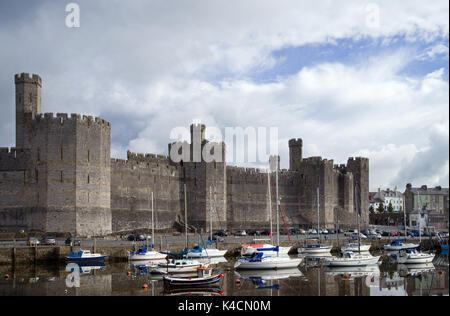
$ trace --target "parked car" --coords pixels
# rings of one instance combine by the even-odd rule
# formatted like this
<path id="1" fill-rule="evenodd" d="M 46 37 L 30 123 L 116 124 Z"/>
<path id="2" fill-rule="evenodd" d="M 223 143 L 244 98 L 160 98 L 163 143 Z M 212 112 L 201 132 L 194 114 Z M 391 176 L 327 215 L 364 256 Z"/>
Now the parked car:
<path id="1" fill-rule="evenodd" d="M 151 239 L 151 236 L 148 236 L 145 234 L 142 234 L 139 233 L 135 234 L 131 234 L 128 238 L 129 241 L 143 241 L 147 240 L 147 237 L 149 238 L 148 239 Z"/>
<path id="2" fill-rule="evenodd" d="M 347 237 L 349 237 L 353 236 L 358 233 L 358 230 L 356 229 L 351 229 L 347 231 L 343 234 Z"/>
<path id="3" fill-rule="evenodd" d="M 304 229 L 300 229 L 299 228 L 298 233 L 303 235 L 307 233 L 306 232 Z"/>
<path id="4" fill-rule="evenodd" d="M 45 245 L 56 245 L 56 238 L 54 237 L 48 236 L 44 238 L 41 241 L 42 244 Z"/>
<path id="5" fill-rule="evenodd" d="M 329 233 L 327 229 L 324 229 L 324 231 L 323 229 L 321 233 L 324 234 L 328 234 Z"/>
<path id="6" fill-rule="evenodd" d="M 81 246 L 81 241 L 76 237 L 70 237 L 66 239 L 65 243 L 66 244 L 64 245 Z"/>
<path id="7" fill-rule="evenodd" d="M 317 234 L 317 231 L 314 229 L 309 229 L 308 232 L 308 234 Z"/>
<path id="8" fill-rule="evenodd" d="M 214 234 L 221 237 L 225 237 L 229 235 L 228 234 L 226 231 L 221 230 L 219 231 L 218 231 Z"/>
<path id="9" fill-rule="evenodd" d="M 257 230 L 251 230 L 247 232 L 247 235 L 252 236 L 259 236 L 261 235 L 261 231 Z"/>
<path id="10" fill-rule="evenodd" d="M 237 231 L 233 234 L 236 236 L 247 236 L 247 234 L 245 230 L 240 230 L 238 231 Z"/>
<path id="11" fill-rule="evenodd" d="M 335 234 L 335 231 L 331 229 L 327 231 L 329 232 L 327 233 L 331 234 Z"/>
<path id="12" fill-rule="evenodd" d="M 27 244 L 30 246 L 39 245 L 40 243 L 41 242 L 37 239 L 39 238 L 33 237 L 29 237 L 27 241 Z"/>
<path id="13" fill-rule="evenodd" d="M 216 235 L 213 235 L 212 237 L 212 241 L 224 242 L 225 241 L 224 237 Z M 208 240 L 211 240 L 211 237 L 209 237 Z"/>
<path id="14" fill-rule="evenodd" d="M 270 230 L 263 230 L 262 232 L 261 230 L 261 235 L 268 236 L 270 235 Z"/>
<path id="15" fill-rule="evenodd" d="M 382 238 L 381 234 L 376 233 L 374 234 L 369 234 L 367 237 L 370 239 L 382 239 Z"/>

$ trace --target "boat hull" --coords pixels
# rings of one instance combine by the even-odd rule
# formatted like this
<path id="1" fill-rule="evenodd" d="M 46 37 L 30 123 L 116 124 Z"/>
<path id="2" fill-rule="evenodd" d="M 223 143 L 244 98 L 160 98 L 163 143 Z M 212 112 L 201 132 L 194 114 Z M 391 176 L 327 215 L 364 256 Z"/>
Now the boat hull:
<path id="1" fill-rule="evenodd" d="M 189 253 L 185 256 L 188 258 L 205 258 L 218 257 L 222 257 L 226 254 L 227 250 L 209 249 L 205 249 L 201 252 L 187 252 Z"/>
<path id="2" fill-rule="evenodd" d="M 163 277 L 164 284 L 170 286 L 177 286 L 184 287 L 201 286 L 210 285 L 218 283 L 221 279 L 221 275 L 219 275 L 209 276 L 211 277 L 199 278 L 194 277 L 188 278 Z"/>
<path id="3" fill-rule="evenodd" d="M 129 254 L 128 256 L 130 261 L 140 261 L 161 260 L 165 260 L 167 256 L 167 254 L 162 254 L 158 252 L 154 251 L 153 251 L 142 254 Z"/>
<path id="4" fill-rule="evenodd" d="M 351 259 L 340 258 L 336 259 L 332 259 L 324 261 L 323 265 L 325 266 L 332 267 L 349 267 L 364 266 L 377 264 L 379 260 L 380 256 L 374 256 L 376 257 L 367 258 L 355 259 L 351 258 Z"/>
<path id="5" fill-rule="evenodd" d="M 73 263 L 81 262 L 79 263 L 86 262 L 104 262 L 106 258 L 106 256 L 99 256 L 99 257 L 81 258 L 73 258 L 67 257 L 65 258 L 66 262 L 75 262 Z"/>
<path id="6" fill-rule="evenodd" d="M 366 252 L 370 250 L 371 246 L 372 245 L 360 245 L 360 247 L 356 246 L 342 246 L 341 248 L 341 252 L 345 252 L 349 251 L 354 252 Z"/>
<path id="7" fill-rule="evenodd" d="M 433 260 L 435 256 L 434 254 L 429 254 L 431 255 L 414 256 L 406 255 L 408 256 L 398 258 L 398 263 L 403 264 L 421 264 L 432 263 Z"/>
<path id="8" fill-rule="evenodd" d="M 300 247 L 298 248 L 298 252 L 302 254 L 317 254 L 330 253 L 332 248 L 331 246 L 323 246 L 319 247 L 311 248 Z"/>
<path id="9" fill-rule="evenodd" d="M 284 258 L 280 260 L 271 260 L 255 261 L 255 262 L 243 260 L 239 261 L 235 264 L 235 269 L 251 269 L 260 270 L 275 269 L 292 268 L 296 268 L 302 262 L 302 258 Z"/>

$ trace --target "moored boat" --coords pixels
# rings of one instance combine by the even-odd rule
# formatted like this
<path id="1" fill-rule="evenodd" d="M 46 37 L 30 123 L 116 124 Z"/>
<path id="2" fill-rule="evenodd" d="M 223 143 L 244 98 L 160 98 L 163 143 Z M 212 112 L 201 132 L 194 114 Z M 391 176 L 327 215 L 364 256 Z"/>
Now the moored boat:
<path id="1" fill-rule="evenodd" d="M 268 256 L 287 255 L 292 247 L 276 247 L 270 244 L 261 244 L 255 243 L 253 244 L 245 244 L 241 246 L 241 256 L 245 257 L 246 256 L 251 256 L 258 252 L 264 252 L 264 256 Z"/>
<path id="2" fill-rule="evenodd" d="M 430 263 L 434 260 L 435 254 L 432 254 L 419 252 L 414 249 L 407 249 L 402 251 L 401 251 L 399 255 L 397 260 L 399 264 L 415 264 Z"/>
<path id="3" fill-rule="evenodd" d="M 172 259 L 171 261 L 164 263 L 160 263 L 149 271 L 152 273 L 168 274 L 175 273 L 195 273 L 198 267 L 202 266 L 206 266 L 197 260 L 187 259 Z"/>
<path id="4" fill-rule="evenodd" d="M 389 244 L 384 245 L 384 249 L 388 251 L 398 251 L 406 249 L 411 249 L 416 248 L 420 245 L 416 244 L 410 243 L 403 243 L 407 241 L 406 239 L 395 239 Z"/>
<path id="5" fill-rule="evenodd" d="M 348 251 L 348 252 L 344 253 L 342 257 L 332 257 L 324 258 L 323 263 L 324 266 L 338 267 L 355 266 L 363 266 L 376 264 L 379 260 L 381 256 L 373 256 L 370 254 L 366 254 L 362 253 L 356 254 L 352 252 Z"/>
<path id="6" fill-rule="evenodd" d="M 167 256 L 167 254 L 165 254 L 152 250 L 147 249 L 149 248 L 153 248 L 153 245 L 144 245 L 146 246 L 141 246 L 137 251 L 133 252 L 128 252 L 128 256 L 129 260 L 134 261 L 140 261 L 159 260 L 164 260 Z"/>
<path id="7" fill-rule="evenodd" d="M 213 274 L 212 272 L 213 268 L 202 266 L 197 267 L 197 276 L 195 277 L 187 276 L 189 277 L 184 277 L 164 276 L 163 281 L 166 286 L 183 286 L 185 287 L 202 286 L 218 283 L 223 278 L 223 274 Z"/>
<path id="8" fill-rule="evenodd" d="M 353 243 L 349 243 L 341 247 L 341 252 L 344 253 L 348 251 L 355 252 L 366 252 L 370 250 L 371 245 L 363 244 Z"/>
<path id="9" fill-rule="evenodd" d="M 67 256 L 65 258 L 67 262 L 101 262 L 105 260 L 106 256 L 101 254 L 93 253 L 92 253 L 88 250 L 83 250 L 79 249 L 72 252 Z"/>
<path id="10" fill-rule="evenodd" d="M 295 267 L 299 266 L 303 259 L 302 257 L 296 258 L 291 258 L 288 256 L 264 256 L 264 253 L 258 251 L 254 256 L 248 257 L 242 257 L 237 260 L 234 266 L 235 269 L 254 269 L 258 270 L 271 269 L 296 268 Z"/>

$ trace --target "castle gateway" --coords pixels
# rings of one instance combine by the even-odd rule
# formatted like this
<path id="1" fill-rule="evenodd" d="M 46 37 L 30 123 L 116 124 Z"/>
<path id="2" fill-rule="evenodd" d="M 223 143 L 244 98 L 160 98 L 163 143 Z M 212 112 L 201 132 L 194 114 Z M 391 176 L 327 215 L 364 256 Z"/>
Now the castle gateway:
<path id="1" fill-rule="evenodd" d="M 264 170 L 226 166 L 225 143 L 213 144 L 204 138 L 205 125 L 195 124 L 191 126 L 191 143 L 171 143 L 168 148 L 189 148 L 191 154 L 195 135 L 199 135 L 201 147 L 222 148 L 221 152 L 211 156 L 222 158 L 211 161 L 187 159 L 175 163 L 168 156 L 128 153 L 128 160 L 110 159 L 110 124 L 102 119 L 77 114 L 41 113 L 41 97 L 42 80 L 38 75 L 23 73 L 15 76 L 16 94 L 16 148 L 0 148 L 0 231 L 13 232 L 21 230 L 32 231 L 71 233 L 80 236 L 101 236 L 113 233 L 148 229 L 151 225 L 151 192 L 154 192 L 155 223 L 157 229 L 170 229 L 183 224 L 184 214 L 185 194 L 189 224 L 204 231 L 209 230 L 210 205 L 213 209 L 213 228 L 231 230 L 259 228 L 269 228 L 269 188 L 267 175 Z M 337 218 L 342 229 L 356 224 L 356 209 L 361 211 L 361 222 L 368 225 L 369 187 L 369 162 L 367 158 L 349 158 L 347 165 L 335 165 L 333 161 L 318 157 L 302 158 L 302 139 L 292 139 L 289 143 L 289 170 L 279 170 L 279 189 L 281 200 L 281 207 L 287 227 L 317 227 L 317 204 L 316 189 L 320 188 L 320 219 L 322 227 L 334 228 Z M 272 198 L 272 208 L 275 209 L 275 202 Z"/>

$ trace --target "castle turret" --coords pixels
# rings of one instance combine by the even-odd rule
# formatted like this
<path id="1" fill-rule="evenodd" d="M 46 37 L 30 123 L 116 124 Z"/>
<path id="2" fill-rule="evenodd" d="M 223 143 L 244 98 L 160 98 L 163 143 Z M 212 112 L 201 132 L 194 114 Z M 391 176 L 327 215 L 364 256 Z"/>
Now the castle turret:
<path id="1" fill-rule="evenodd" d="M 302 139 L 291 139 L 289 142 L 289 158 L 290 156 L 289 165 L 289 170 L 294 171 L 295 171 L 299 169 L 299 164 L 301 163 L 302 159 Z"/>
<path id="2" fill-rule="evenodd" d="M 38 75 L 34 74 L 30 77 L 29 73 L 15 74 L 16 100 L 16 147 L 22 148 L 24 144 L 24 134 L 25 114 L 29 114 L 33 117 L 42 112 L 41 107 L 41 97 L 42 79 Z"/>

